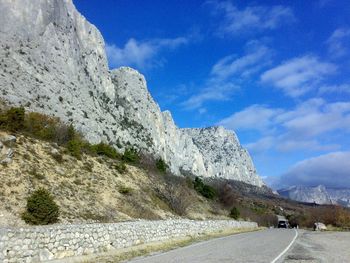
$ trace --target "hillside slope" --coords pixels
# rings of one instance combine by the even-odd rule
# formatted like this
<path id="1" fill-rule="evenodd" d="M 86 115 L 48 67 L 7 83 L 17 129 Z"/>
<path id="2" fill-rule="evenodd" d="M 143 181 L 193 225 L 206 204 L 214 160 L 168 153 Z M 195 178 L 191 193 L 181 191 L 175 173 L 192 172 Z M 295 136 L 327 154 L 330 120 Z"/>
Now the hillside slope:
<path id="1" fill-rule="evenodd" d="M 313 204 L 304 204 L 282 198 L 274 194 L 266 187 L 260 187 L 236 181 L 219 178 L 209 178 L 203 182 L 194 177 L 173 176 L 161 161 L 143 155 L 136 159 L 127 151 L 122 155 L 116 154 L 111 147 L 105 144 L 91 145 L 85 141 L 68 126 L 58 122 L 55 118 L 36 113 L 23 114 L 23 109 L 15 108 L 0 109 L 0 226 L 19 226 L 25 224 L 20 218 L 25 209 L 28 197 L 38 188 L 45 188 L 52 194 L 60 209 L 60 223 L 79 222 L 114 222 L 139 219 L 160 219 L 180 217 L 195 219 L 226 219 L 230 217 L 252 220 L 266 226 L 275 225 L 276 214 L 283 214 L 293 222 L 305 226 L 311 226 L 315 220 L 324 220 L 324 222 L 340 226 L 346 226 L 350 214 L 348 210 L 333 206 L 320 206 Z"/>
<path id="2" fill-rule="evenodd" d="M 8 132 L 0 131 L 0 140 L 6 149 L 11 149 L 13 153 L 10 161 L 0 164 L 0 226 L 12 225 L 16 226 L 25 224 L 20 218 L 25 209 L 27 197 L 36 189 L 43 187 L 51 192 L 60 208 L 60 216 L 61 222 L 116 222 L 141 218 L 150 219 L 162 219 L 179 217 L 171 202 L 177 201 L 185 207 L 185 216 L 194 219 L 215 218 L 227 218 L 228 212 L 217 204 L 197 194 L 189 182 L 182 178 L 171 175 L 167 176 L 155 170 L 146 170 L 140 166 L 126 164 L 125 171 L 120 169 L 121 161 L 101 156 L 92 156 L 84 153 L 80 160 L 70 155 L 65 148 L 53 143 L 40 140 L 21 134 L 16 134 L 17 137 L 10 136 Z M 1 162 L 5 157 L 0 154 Z M 9 142 L 8 138 L 12 138 Z"/>

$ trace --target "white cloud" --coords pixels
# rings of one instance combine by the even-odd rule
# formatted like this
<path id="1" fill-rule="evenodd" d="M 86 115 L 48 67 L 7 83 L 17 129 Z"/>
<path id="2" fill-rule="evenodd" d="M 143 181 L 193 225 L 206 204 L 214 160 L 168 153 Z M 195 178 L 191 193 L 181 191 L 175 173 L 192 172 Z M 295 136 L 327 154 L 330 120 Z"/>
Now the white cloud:
<path id="1" fill-rule="evenodd" d="M 298 106 L 295 110 L 287 112 L 279 116 L 281 124 L 287 132 L 286 135 L 290 138 L 314 138 L 315 136 L 339 129 L 346 131 L 349 131 L 350 125 L 350 102 L 343 102 L 327 103 L 321 99 L 311 99 Z"/>
<path id="2" fill-rule="evenodd" d="M 269 108 L 264 105 L 252 105 L 239 112 L 236 113 L 227 118 L 222 120 L 217 124 L 224 126 L 229 129 L 236 130 L 248 130 L 252 129 L 256 130 L 265 131 L 270 128 L 274 123 L 273 119 L 283 110 L 277 109 L 273 109 Z"/>
<path id="3" fill-rule="evenodd" d="M 181 104 L 186 109 L 196 109 L 201 107 L 206 101 L 227 101 L 232 99 L 232 95 L 241 88 L 239 82 L 252 74 L 258 72 L 269 64 L 272 51 L 263 45 L 259 45 L 258 43 L 254 42 L 255 51 L 253 52 L 247 53 L 241 57 L 237 57 L 233 55 L 227 56 L 221 59 L 213 65 L 209 77 L 205 82 L 202 89 L 198 93 L 194 94 Z M 247 48 L 253 43 L 249 42 Z"/>
<path id="4" fill-rule="evenodd" d="M 205 114 L 207 111 L 207 109 L 205 108 L 201 108 L 197 111 L 201 114 Z"/>
<path id="5" fill-rule="evenodd" d="M 268 137 L 264 137 L 255 142 L 246 144 L 245 146 L 251 154 L 252 153 L 257 153 L 264 152 L 272 148 L 274 145 L 276 141 L 274 137 L 270 136 L 266 136 Z"/>
<path id="6" fill-rule="evenodd" d="M 212 67 L 211 74 L 214 78 L 218 78 L 219 79 L 224 80 L 236 74 L 240 74 L 242 76 L 248 76 L 258 71 L 267 64 L 270 58 L 271 51 L 267 47 L 263 46 L 260 46 L 253 52 L 245 55 L 237 59 L 234 55 L 227 56 L 221 59 Z"/>
<path id="7" fill-rule="evenodd" d="M 286 110 L 278 108 L 271 108 L 265 105 L 253 105 L 233 114 L 217 123 L 229 129 L 240 131 L 258 132 L 258 139 L 246 145 L 248 149 L 256 153 L 271 150 L 276 150 L 280 152 L 286 152 L 303 150 L 312 151 L 318 151 L 335 150 L 341 147 L 336 143 L 332 143 L 328 135 L 338 130 L 342 134 L 346 134 L 350 133 L 350 102 L 340 102 L 328 103 L 321 98 L 309 100 L 301 103 L 295 108 L 290 110 Z M 327 141 L 323 140 L 327 137 Z"/>
<path id="8" fill-rule="evenodd" d="M 229 1 L 222 2 L 216 1 L 208 1 L 207 3 L 211 4 L 214 8 L 214 14 L 223 18 L 222 24 L 220 25 L 218 33 L 222 35 L 227 34 L 238 34 L 244 32 L 254 32 L 264 30 L 271 30 L 276 28 L 280 26 L 284 23 L 294 22 L 295 18 L 292 10 L 288 7 L 280 6 L 281 5 L 268 7 L 264 6 L 249 6 L 244 9 L 240 9 L 235 6 Z"/>
<path id="9" fill-rule="evenodd" d="M 230 83 L 222 84 L 218 84 L 212 83 L 212 84 L 204 88 L 197 94 L 193 95 L 188 99 L 182 103 L 182 106 L 186 109 L 194 109 L 201 108 L 204 102 L 211 101 L 226 101 L 231 99 L 231 97 L 234 93 L 239 87 L 234 84 Z"/>
<path id="10" fill-rule="evenodd" d="M 276 67 L 266 71 L 261 75 L 261 79 L 262 83 L 266 84 L 270 84 L 278 89 L 282 90 L 286 95 L 293 97 L 298 97 L 302 95 L 311 90 L 316 88 L 316 85 L 320 84 L 325 77 L 335 73 L 336 71 L 336 67 L 334 64 L 321 61 L 316 57 L 307 55 L 306 56 L 295 58 L 287 61 Z"/>
<path id="11" fill-rule="evenodd" d="M 310 139 L 310 138 L 305 140 L 299 139 L 295 139 L 295 140 L 291 138 L 285 139 L 281 136 L 278 141 L 277 145 L 274 145 L 277 151 L 282 152 L 303 151 L 332 151 L 340 149 L 340 145 L 336 144 L 324 144 L 326 145 L 321 144 L 318 140 L 314 139 Z"/>
<path id="12" fill-rule="evenodd" d="M 314 186 L 322 184 L 328 187 L 335 188 L 339 187 L 343 188 L 346 187 L 350 187 L 350 152 L 334 152 L 308 159 L 299 162 L 289 169 L 286 173 L 281 176 L 280 181 L 280 185 L 297 185 Z"/>
<path id="13" fill-rule="evenodd" d="M 319 94 L 334 93 L 349 93 L 350 95 L 350 84 L 341 84 L 339 85 L 325 85 L 320 87 L 319 90 Z"/>
<path id="14" fill-rule="evenodd" d="M 330 55 L 336 57 L 336 58 L 341 57 L 345 55 L 349 52 L 350 47 L 349 43 L 350 39 L 350 29 L 348 28 L 337 28 L 332 34 L 327 41 L 328 46 Z"/>
<path id="15" fill-rule="evenodd" d="M 109 62 L 112 67 L 127 66 L 135 66 L 141 68 L 151 67 L 158 63 L 154 61 L 157 56 L 159 52 L 165 49 L 174 49 L 180 46 L 188 43 L 188 39 L 183 37 L 177 37 L 179 38 L 167 39 L 155 39 L 148 41 L 141 42 L 136 40 L 132 38 L 127 41 L 124 47 L 119 47 L 113 44 L 106 44 L 106 51 Z"/>

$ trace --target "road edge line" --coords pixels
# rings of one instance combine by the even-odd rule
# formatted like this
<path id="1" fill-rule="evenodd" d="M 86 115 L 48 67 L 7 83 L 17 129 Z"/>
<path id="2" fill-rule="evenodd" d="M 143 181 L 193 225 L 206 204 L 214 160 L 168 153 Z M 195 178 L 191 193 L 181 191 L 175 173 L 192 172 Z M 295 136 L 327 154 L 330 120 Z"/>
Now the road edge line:
<path id="1" fill-rule="evenodd" d="M 298 232 L 295 228 L 294 231 L 295 229 L 295 235 L 293 239 L 287 247 L 273 260 L 272 259 L 271 263 L 275 263 L 288 251 L 295 241 L 298 236 Z"/>

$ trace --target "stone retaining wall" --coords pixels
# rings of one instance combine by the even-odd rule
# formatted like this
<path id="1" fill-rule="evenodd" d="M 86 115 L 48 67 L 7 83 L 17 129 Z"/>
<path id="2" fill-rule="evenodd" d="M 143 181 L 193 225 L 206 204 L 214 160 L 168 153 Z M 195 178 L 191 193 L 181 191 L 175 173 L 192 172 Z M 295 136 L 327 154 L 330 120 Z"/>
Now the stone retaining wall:
<path id="1" fill-rule="evenodd" d="M 105 224 L 60 225 L 23 228 L 4 228 L 0 229 L 0 262 L 42 262 L 54 259 L 104 252 L 114 249 L 124 248 L 144 243 L 166 240 L 192 235 L 201 234 L 205 232 L 214 232 L 222 229 L 237 228 L 253 228 L 257 227 L 257 223 L 229 220 L 221 220 L 203 221 L 181 220 L 145 221 L 141 221 Z"/>

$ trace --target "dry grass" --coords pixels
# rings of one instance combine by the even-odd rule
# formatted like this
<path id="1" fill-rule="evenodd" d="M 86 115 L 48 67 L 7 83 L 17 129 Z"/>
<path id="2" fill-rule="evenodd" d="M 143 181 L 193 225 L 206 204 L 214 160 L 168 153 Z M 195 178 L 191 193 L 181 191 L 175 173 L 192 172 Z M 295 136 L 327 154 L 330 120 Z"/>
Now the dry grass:
<path id="1" fill-rule="evenodd" d="M 164 200 L 157 194 L 156 187 L 160 186 L 165 189 L 168 183 L 166 177 L 157 175 L 138 167 L 127 165 L 126 173 L 120 173 L 114 166 L 119 161 L 101 157 L 95 157 L 88 155 L 83 155 L 80 161 L 64 152 L 64 148 L 60 148 L 53 144 L 17 134 L 17 143 L 13 146 L 14 154 L 13 162 L 5 166 L 0 165 L 0 175 L 1 179 L 0 190 L 0 214 L 4 215 L 0 220 L 0 226 L 19 226 L 25 224 L 19 220 L 13 220 L 13 218 L 20 218 L 20 214 L 25 210 L 26 198 L 36 189 L 43 187 L 49 190 L 53 195 L 61 211 L 61 223 L 99 222 L 118 222 L 136 218 L 155 219 L 161 219 L 177 217 L 176 209 L 169 204 L 168 200 Z M 194 191 L 188 188 L 186 193 L 189 197 L 190 203 L 186 203 L 186 216 L 195 219 L 202 219 L 207 218 L 216 219 L 227 218 L 224 211 L 219 206 L 213 214 L 212 203 L 199 196 Z M 53 148 L 58 149 L 60 158 L 53 158 L 52 153 Z"/>

